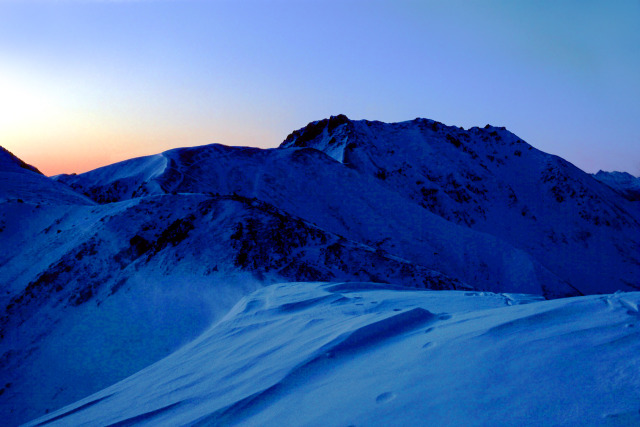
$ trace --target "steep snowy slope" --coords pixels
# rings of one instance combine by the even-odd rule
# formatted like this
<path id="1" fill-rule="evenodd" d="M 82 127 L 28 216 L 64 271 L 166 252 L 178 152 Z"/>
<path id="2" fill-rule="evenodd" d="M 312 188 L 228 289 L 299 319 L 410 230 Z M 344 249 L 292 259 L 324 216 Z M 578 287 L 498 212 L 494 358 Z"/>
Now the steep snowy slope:
<path id="1" fill-rule="evenodd" d="M 58 183 L 44 176 L 34 167 L 27 164 L 0 146 L 0 202 L 11 201 L 17 203 L 28 202 L 40 204 L 95 205 L 93 201 L 82 195 L 70 190 L 68 186 Z"/>
<path id="2" fill-rule="evenodd" d="M 42 174 L 38 169 L 33 166 L 26 163 L 14 155 L 3 147 L 0 146 L 0 165 L 2 165 L 2 171 L 15 171 L 25 170 L 33 172 L 37 174 L 42 175 Z"/>
<path id="3" fill-rule="evenodd" d="M 106 203 L 152 194 L 160 194 L 165 192 L 161 188 L 157 188 L 154 178 L 166 171 L 169 159 L 161 154 L 131 159 L 118 163 L 116 168 L 112 167 L 103 167 L 79 176 L 75 174 L 71 175 L 56 175 L 51 179 L 62 182 L 75 189 L 82 190 L 89 188 L 87 195 L 99 203 Z"/>
<path id="4" fill-rule="evenodd" d="M 610 172 L 600 171 L 593 175 L 597 180 L 606 184 L 623 195 L 626 198 L 631 201 L 640 201 L 640 178 L 634 176 L 625 172 Z"/>
<path id="5" fill-rule="evenodd" d="M 473 292 L 399 290 L 388 286 L 363 283 L 289 283 L 265 287 L 244 298 L 225 317 L 193 341 L 161 361 L 104 390 L 32 422 L 27 425 L 266 425 L 457 425 L 461 426 L 514 425 L 639 425 L 638 396 L 640 385 L 639 292 L 544 301 L 522 295 L 504 295 Z"/>

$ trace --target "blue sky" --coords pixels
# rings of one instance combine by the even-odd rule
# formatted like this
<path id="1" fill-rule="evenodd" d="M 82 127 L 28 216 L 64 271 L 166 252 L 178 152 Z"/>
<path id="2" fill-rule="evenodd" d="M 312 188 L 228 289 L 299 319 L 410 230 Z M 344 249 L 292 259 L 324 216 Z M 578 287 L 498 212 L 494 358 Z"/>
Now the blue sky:
<path id="1" fill-rule="evenodd" d="M 0 0 L 0 115 L 0 144 L 48 174 L 79 172 L 135 156 L 155 153 L 174 147 L 216 142 L 231 145 L 276 146 L 292 131 L 309 122 L 342 112 L 354 119 L 398 121 L 424 117 L 467 128 L 488 124 L 506 127 L 539 149 L 564 157 L 586 171 L 624 170 L 640 176 L 640 1 L 395 1 L 249 0 L 175 1 Z"/>

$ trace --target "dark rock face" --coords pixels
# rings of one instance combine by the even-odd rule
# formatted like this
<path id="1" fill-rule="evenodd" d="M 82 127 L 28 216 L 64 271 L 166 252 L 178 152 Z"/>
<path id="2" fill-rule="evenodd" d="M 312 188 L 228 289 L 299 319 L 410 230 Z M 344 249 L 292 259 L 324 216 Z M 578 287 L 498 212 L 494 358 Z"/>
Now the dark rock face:
<path id="1" fill-rule="evenodd" d="M 326 130 L 330 135 L 339 125 L 347 124 L 351 122 L 348 117 L 342 114 L 336 116 L 332 116 L 328 119 L 324 119 L 316 122 L 309 123 L 305 128 L 295 131 L 288 136 L 283 143 L 283 145 L 291 145 L 297 147 L 306 147 L 308 142 L 312 141 L 317 138 Z"/>

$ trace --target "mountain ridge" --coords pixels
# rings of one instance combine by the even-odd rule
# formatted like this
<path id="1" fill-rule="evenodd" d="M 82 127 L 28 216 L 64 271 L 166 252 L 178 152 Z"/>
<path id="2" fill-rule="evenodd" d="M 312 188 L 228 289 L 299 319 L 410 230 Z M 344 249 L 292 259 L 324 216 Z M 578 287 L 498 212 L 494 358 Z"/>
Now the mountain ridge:
<path id="1" fill-rule="evenodd" d="M 0 162 L 3 166 L 4 171 L 11 166 L 16 166 L 19 168 L 28 170 L 36 173 L 42 175 L 42 174 L 38 169 L 33 166 L 28 164 L 20 159 L 8 150 L 0 146 Z"/>
<path id="2" fill-rule="evenodd" d="M 626 172 L 621 172 L 617 171 L 607 172 L 601 170 L 594 174 L 593 173 L 594 178 L 604 183 L 620 193 L 627 199 L 631 201 L 640 201 L 640 178 L 632 175 Z"/>
<path id="3" fill-rule="evenodd" d="M 573 285 L 585 293 L 593 293 L 602 283 L 611 282 L 610 290 L 633 289 L 636 259 L 631 256 L 633 244 L 640 241 L 640 215 L 637 208 L 617 192 L 560 158 L 537 150 L 504 128 L 488 126 L 466 130 L 425 119 L 388 124 L 375 121 L 352 121 L 343 115 L 313 122 L 289 135 L 278 148 L 265 150 L 214 145 L 172 150 L 162 154 L 168 158 L 165 173 L 128 187 L 123 180 L 112 180 L 108 185 L 92 182 L 91 173 L 60 179 L 87 196 L 110 194 L 110 200 L 123 200 L 138 194 L 180 192 L 209 192 L 257 197 L 340 234 L 347 232 L 333 219 L 318 220 L 317 215 L 299 205 L 316 203 L 306 196 L 316 190 L 294 184 L 311 176 L 329 192 L 342 193 L 343 198 L 361 198 L 364 205 L 376 204 L 365 195 L 368 190 L 375 199 L 373 187 L 396 194 L 390 204 L 413 206 L 415 218 L 426 215 L 416 212 L 426 211 L 464 228 L 494 236 L 520 250 L 533 254 L 537 260 L 564 279 L 575 276 L 583 283 L 594 283 L 585 287 Z M 608 270 L 599 273 L 597 265 L 605 254 L 613 254 L 626 260 L 621 264 L 607 259 Z M 566 262 L 557 251 L 574 253 L 586 261 L 580 266 Z M 308 171 L 300 170 L 296 175 L 282 170 L 300 162 L 308 162 Z M 317 195 L 326 200 L 325 205 L 344 205 L 344 202 Z M 321 156 L 304 150 L 320 151 L 338 164 L 332 164 Z M 387 235 L 374 239 L 361 233 L 353 238 L 380 241 Z M 341 181 L 327 177 L 327 170 L 342 176 Z M 616 279 L 621 269 L 629 272 L 623 281 Z M 383 249 L 393 252 L 393 247 L 383 243 Z M 610 234 L 620 241 L 608 242 Z M 297 199 L 299 206 L 291 206 L 291 200 Z M 374 209 L 384 211 L 379 203 Z M 274 183 L 278 188 L 267 188 Z"/>

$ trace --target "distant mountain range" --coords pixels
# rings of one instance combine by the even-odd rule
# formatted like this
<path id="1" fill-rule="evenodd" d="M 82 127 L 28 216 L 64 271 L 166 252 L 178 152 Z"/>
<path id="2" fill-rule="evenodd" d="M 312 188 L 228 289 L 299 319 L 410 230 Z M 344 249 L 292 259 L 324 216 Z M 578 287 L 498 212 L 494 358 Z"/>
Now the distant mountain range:
<path id="1" fill-rule="evenodd" d="M 638 178 L 622 173 L 587 174 L 561 158 L 537 150 L 505 129 L 488 126 L 466 130 L 425 119 L 390 124 L 373 121 L 353 121 L 341 115 L 312 123 L 288 136 L 279 148 L 267 149 L 213 145 L 177 149 L 118 163 L 83 174 L 46 177 L 5 150 L 0 150 L 0 269 L 2 317 L 0 321 L 0 411 L 10 424 L 25 422 L 106 387 L 167 356 L 219 321 L 240 299 L 265 286 L 283 282 L 373 282 L 408 288 L 538 295 L 547 299 L 640 290 L 640 186 Z"/>

